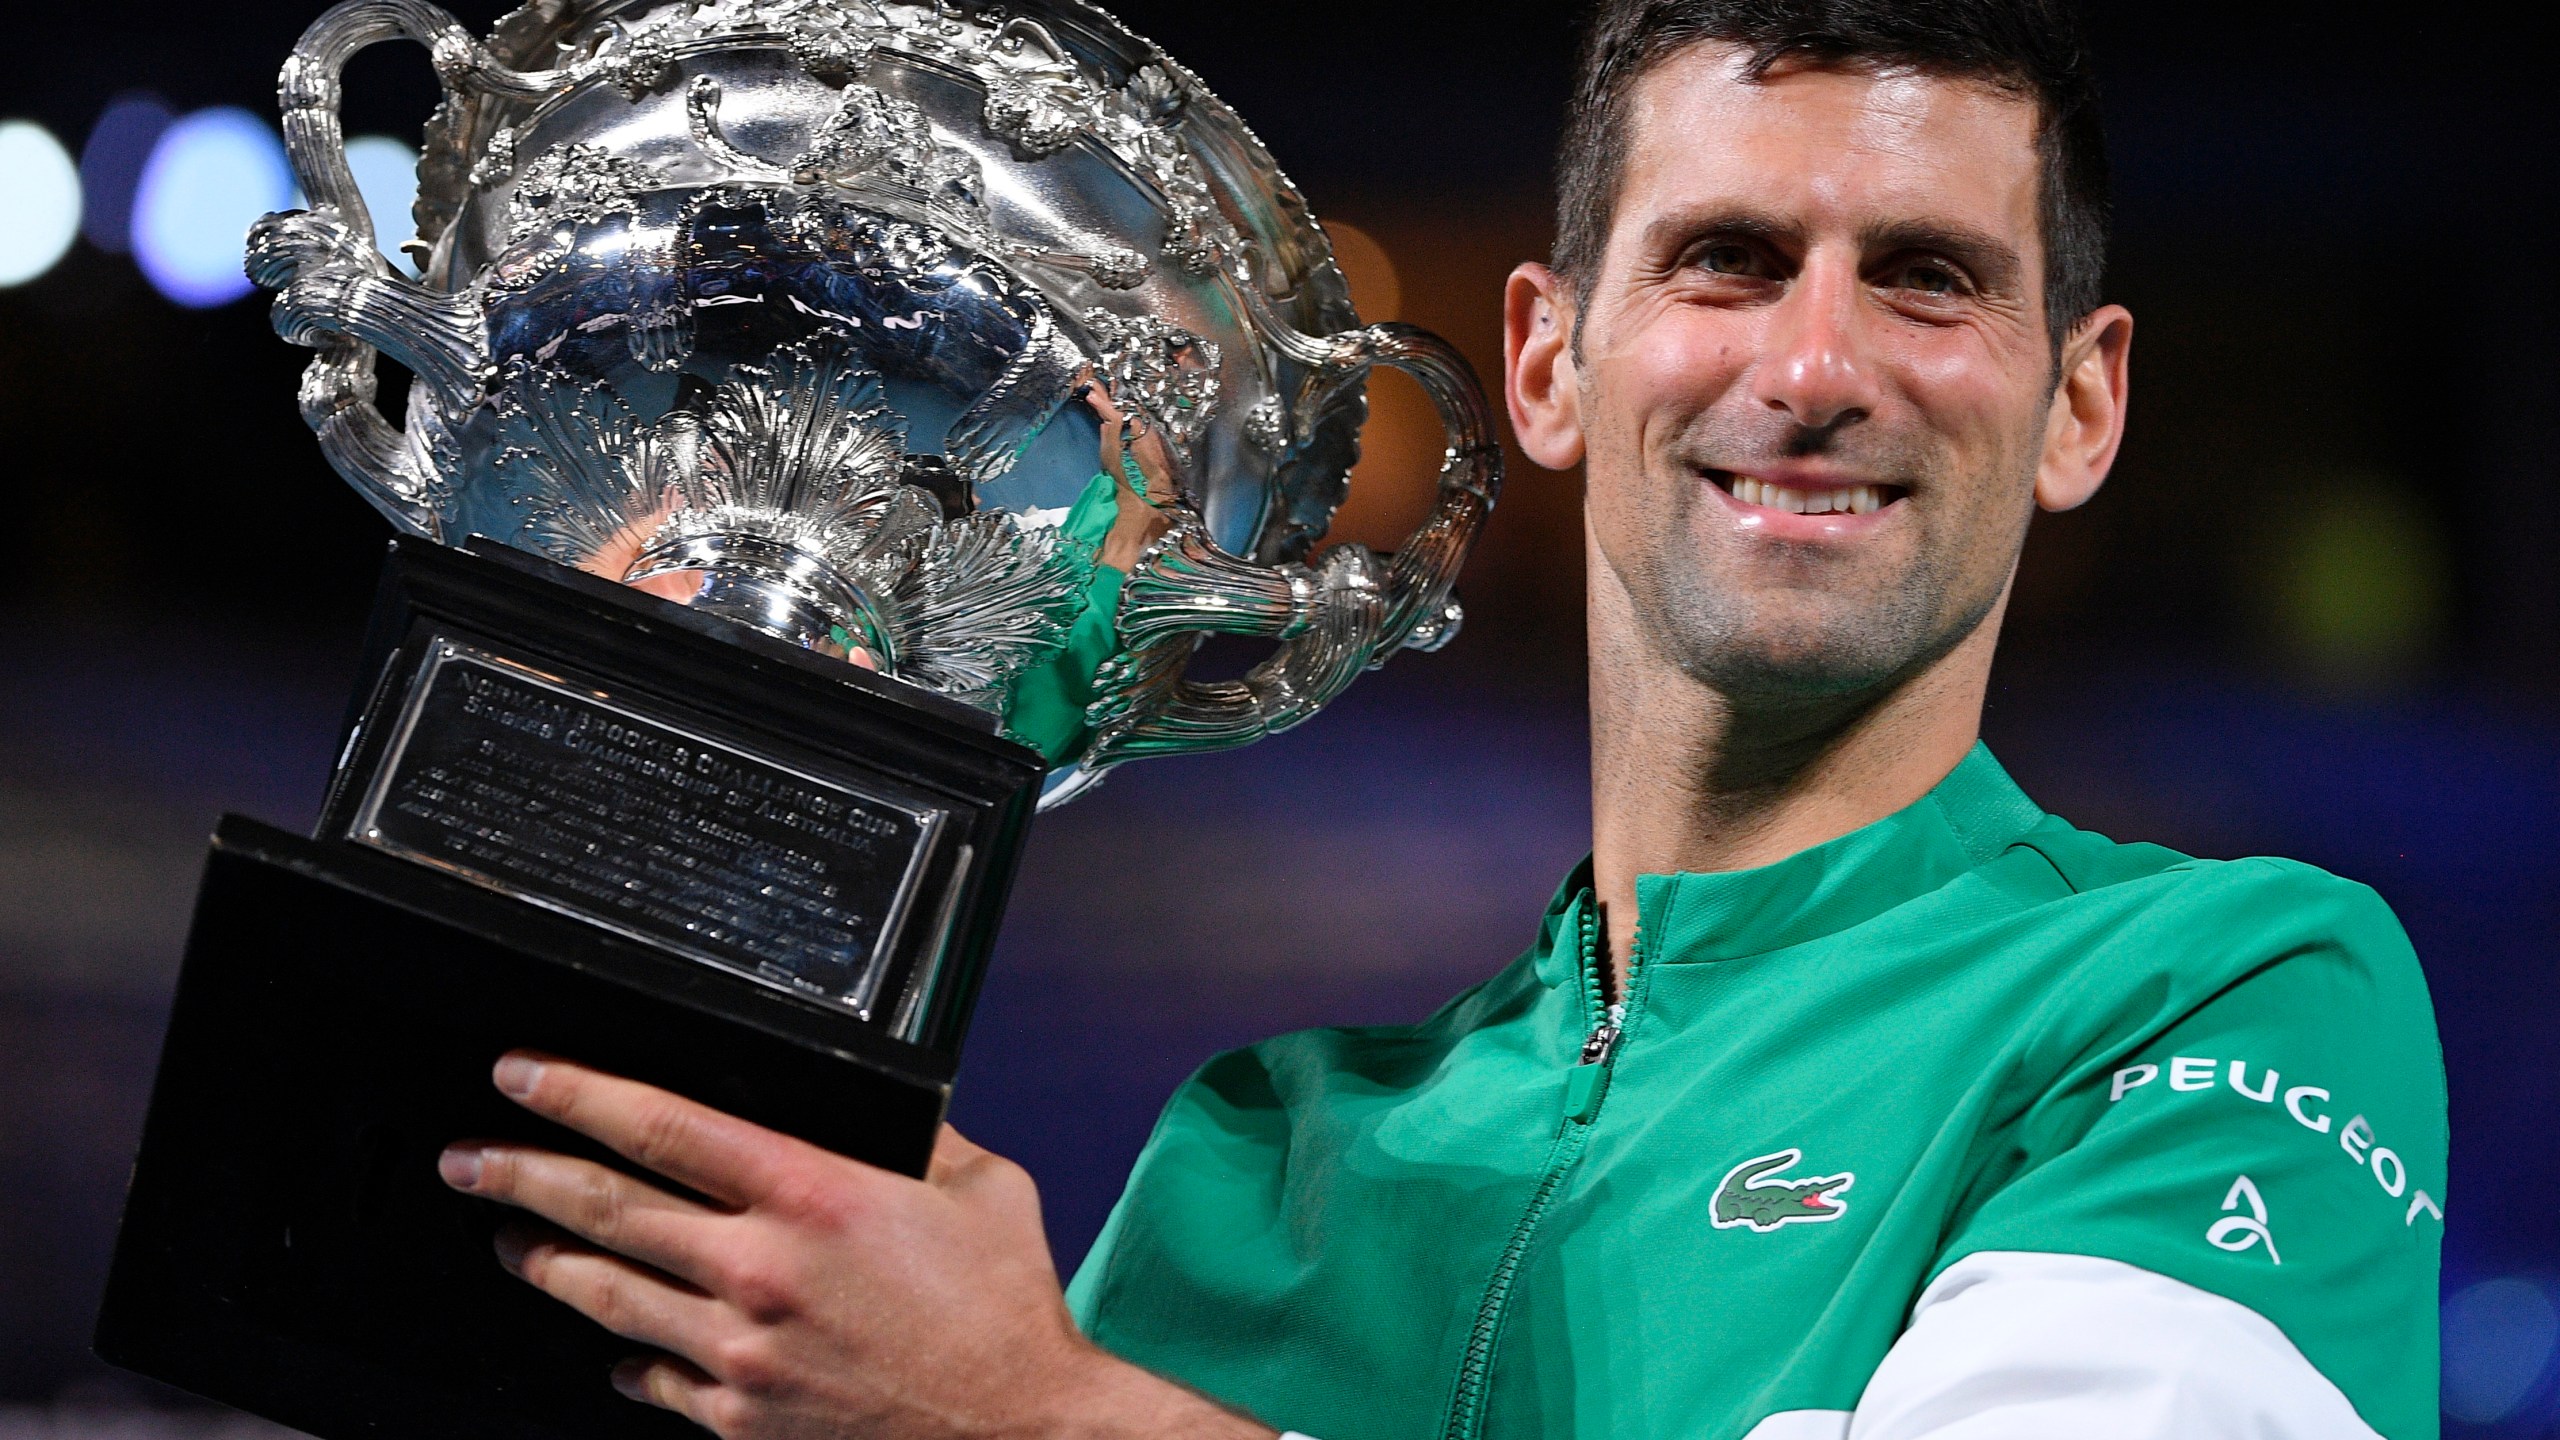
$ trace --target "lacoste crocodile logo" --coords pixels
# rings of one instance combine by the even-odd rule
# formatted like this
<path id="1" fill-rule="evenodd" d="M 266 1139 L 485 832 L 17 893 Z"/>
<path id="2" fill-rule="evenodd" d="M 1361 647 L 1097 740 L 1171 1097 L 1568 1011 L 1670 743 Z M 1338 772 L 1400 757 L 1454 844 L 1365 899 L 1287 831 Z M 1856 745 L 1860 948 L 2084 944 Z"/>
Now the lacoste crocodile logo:
<path id="1" fill-rule="evenodd" d="M 1715 1229 L 1747 1227 L 1754 1233 L 1769 1233 L 1790 1222 L 1814 1223 L 1838 1220 L 1846 1211 L 1846 1202 L 1838 1197 L 1853 1186 L 1854 1172 L 1797 1179 L 1783 1178 L 1776 1173 L 1796 1165 L 1802 1158 L 1801 1150 L 1792 1148 L 1744 1161 L 1727 1173 L 1714 1196 L 1712 1222 Z"/>

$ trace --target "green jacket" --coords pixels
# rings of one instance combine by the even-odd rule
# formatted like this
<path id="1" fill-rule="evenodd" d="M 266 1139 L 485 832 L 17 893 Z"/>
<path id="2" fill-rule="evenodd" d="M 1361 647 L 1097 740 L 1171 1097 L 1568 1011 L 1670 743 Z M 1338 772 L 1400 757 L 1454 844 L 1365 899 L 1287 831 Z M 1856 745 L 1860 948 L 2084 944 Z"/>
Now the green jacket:
<path id="1" fill-rule="evenodd" d="M 1932 1280 L 1970 1257 L 2078 1257 L 2236 1316 L 2378 1434 L 2435 1435 L 2436 1291 L 2447 1142 L 2442 1067 L 2422 974 L 2396 922 L 2372 891 L 2286 860 L 2204 861 L 2090 834 L 2040 811 L 1978 746 L 1928 797 L 1878 823 L 1760 870 L 1642 877 L 1638 951 L 1617 1025 L 1601 1005 L 1587 869 L 1565 880 L 1527 954 L 1417 1026 L 1294 1033 L 1214 1059 L 1174 1097 L 1069 1294 L 1078 1320 L 1101 1345 L 1286 1428 L 1333 1440 L 1450 1440 L 1841 1433 Z M 1966 1330 L 1943 1324 L 1931 1366 L 1963 1369 Z M 1837 1429 L 1776 1429 L 1799 1413 L 1841 1417 Z"/>

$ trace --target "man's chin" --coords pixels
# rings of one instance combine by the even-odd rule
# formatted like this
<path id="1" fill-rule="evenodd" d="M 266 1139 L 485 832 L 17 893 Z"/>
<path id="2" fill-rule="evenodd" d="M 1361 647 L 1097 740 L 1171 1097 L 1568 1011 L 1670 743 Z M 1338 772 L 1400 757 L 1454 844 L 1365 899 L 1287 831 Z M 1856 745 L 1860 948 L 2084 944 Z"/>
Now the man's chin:
<path id="1" fill-rule="evenodd" d="M 1906 672 L 1903 666 L 1874 663 L 1871 657 L 1857 655 L 1727 651 L 1708 658 L 1704 665 L 1691 667 L 1690 673 L 1730 700 L 1755 705 L 1823 702 L 1886 689 Z"/>
<path id="2" fill-rule="evenodd" d="M 1785 616 L 1757 616 L 1739 627 L 1691 627 L 1678 648 L 1681 670 L 1735 702 L 1775 704 L 1820 702 L 1887 690 L 1951 647 L 1951 642 L 1906 615 L 1880 614 L 1870 606 L 1853 615 L 1826 615 L 1799 610 Z"/>

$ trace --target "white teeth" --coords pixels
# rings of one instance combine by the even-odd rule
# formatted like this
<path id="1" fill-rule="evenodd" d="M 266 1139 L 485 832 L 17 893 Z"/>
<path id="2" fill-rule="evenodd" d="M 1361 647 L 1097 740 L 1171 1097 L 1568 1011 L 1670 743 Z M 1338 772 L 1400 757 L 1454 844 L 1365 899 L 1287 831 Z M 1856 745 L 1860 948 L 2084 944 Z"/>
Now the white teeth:
<path id="1" fill-rule="evenodd" d="M 1841 489 L 1799 490 L 1744 476 L 1733 476 L 1729 491 L 1741 503 L 1801 514 L 1845 513 L 1862 515 L 1875 512 L 1888 503 L 1884 488 L 1872 485 L 1860 485 Z"/>

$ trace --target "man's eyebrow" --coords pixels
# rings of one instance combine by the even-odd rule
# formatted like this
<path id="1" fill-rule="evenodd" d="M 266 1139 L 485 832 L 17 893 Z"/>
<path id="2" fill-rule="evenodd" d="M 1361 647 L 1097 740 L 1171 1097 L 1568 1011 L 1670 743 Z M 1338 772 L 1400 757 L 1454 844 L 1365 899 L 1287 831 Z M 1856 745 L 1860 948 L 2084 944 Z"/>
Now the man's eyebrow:
<path id="1" fill-rule="evenodd" d="M 1940 254 L 1962 266 L 1984 290 L 2011 291 L 2020 284 L 2026 263 L 2018 248 L 1988 232 L 1958 223 L 1928 220 L 1887 221 L 1866 227 L 1859 233 L 1863 252 L 1880 256 L 1918 251 Z"/>
<path id="2" fill-rule="evenodd" d="M 1987 231 L 1957 222 L 1929 219 L 1881 221 L 1863 228 L 1858 235 L 1862 251 L 1872 255 L 1925 251 L 1943 255 L 1966 269 L 1983 289 L 1994 291 L 2014 290 L 2021 282 L 2026 260 L 2015 246 Z M 1801 223 L 1740 204 L 1710 204 L 1670 211 L 1652 219 L 1643 230 L 1643 253 L 1661 256 L 1710 238 L 1755 239 L 1786 248 L 1802 248 L 1808 235 Z"/>
<path id="3" fill-rule="evenodd" d="M 1805 233 L 1800 225 L 1767 212 L 1740 206 L 1710 205 L 1671 211 L 1654 218 L 1643 230 L 1643 252 L 1658 255 L 1667 250 L 1678 250 L 1707 237 L 1755 239 L 1778 245 L 1800 245 Z"/>

